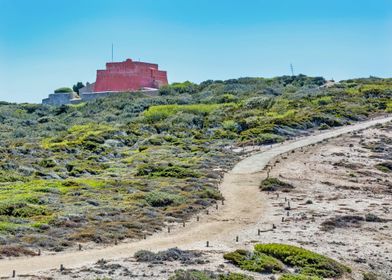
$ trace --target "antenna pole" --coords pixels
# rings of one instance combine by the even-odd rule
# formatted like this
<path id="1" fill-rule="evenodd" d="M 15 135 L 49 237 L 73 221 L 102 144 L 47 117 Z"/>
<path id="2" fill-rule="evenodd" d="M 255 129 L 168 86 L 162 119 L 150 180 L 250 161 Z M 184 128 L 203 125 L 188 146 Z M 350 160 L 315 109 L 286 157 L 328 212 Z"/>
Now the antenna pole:
<path id="1" fill-rule="evenodd" d="M 292 64 L 290 64 L 290 67 L 292 76 L 296 76 L 294 74 L 294 68 Z"/>
<path id="2" fill-rule="evenodd" d="M 114 61 L 113 58 L 113 51 L 114 47 L 113 46 L 113 42 L 112 44 L 112 63 Z"/>

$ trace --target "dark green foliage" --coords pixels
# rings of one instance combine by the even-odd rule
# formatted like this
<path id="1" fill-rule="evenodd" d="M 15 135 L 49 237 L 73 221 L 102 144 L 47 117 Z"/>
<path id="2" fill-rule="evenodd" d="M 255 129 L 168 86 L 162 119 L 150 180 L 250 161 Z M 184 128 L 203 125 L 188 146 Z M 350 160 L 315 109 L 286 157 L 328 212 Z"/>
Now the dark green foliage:
<path id="1" fill-rule="evenodd" d="M 185 167 L 169 165 L 144 164 L 143 164 L 138 167 L 137 176 L 164 177 L 184 178 L 188 177 L 200 177 L 200 174 Z"/>
<path id="2" fill-rule="evenodd" d="M 255 251 L 261 253 L 268 254 L 266 255 L 272 256 L 280 260 L 284 263 L 288 265 L 297 267 L 301 268 L 301 274 L 310 275 L 329 278 L 341 277 L 345 273 L 351 272 L 351 269 L 345 266 L 330 258 L 324 256 L 302 248 L 290 245 L 271 243 L 273 244 L 259 244 L 255 245 Z"/>
<path id="3" fill-rule="evenodd" d="M 79 89 L 83 88 L 85 86 L 82 82 L 78 82 L 74 85 L 73 86 L 73 91 L 79 94 Z"/>
<path id="4" fill-rule="evenodd" d="M 58 93 L 72 93 L 73 91 L 71 88 L 67 87 L 62 87 L 57 89 L 53 92 Z"/>
<path id="5" fill-rule="evenodd" d="M 263 180 L 260 185 L 260 190 L 263 191 L 280 191 L 287 192 L 293 189 L 294 188 L 293 185 L 290 184 L 282 181 L 276 178 L 268 178 L 264 180 Z"/>

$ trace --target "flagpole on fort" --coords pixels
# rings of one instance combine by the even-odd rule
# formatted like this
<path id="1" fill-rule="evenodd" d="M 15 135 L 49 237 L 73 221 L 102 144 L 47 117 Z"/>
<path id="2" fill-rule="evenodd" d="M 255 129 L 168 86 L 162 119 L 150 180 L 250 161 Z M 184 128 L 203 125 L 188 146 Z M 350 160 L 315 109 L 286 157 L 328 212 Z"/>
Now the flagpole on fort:
<path id="1" fill-rule="evenodd" d="M 112 63 L 114 61 L 113 56 L 113 51 L 114 47 L 113 46 L 113 42 L 112 45 L 112 54 L 111 52 L 112 56 Z"/>

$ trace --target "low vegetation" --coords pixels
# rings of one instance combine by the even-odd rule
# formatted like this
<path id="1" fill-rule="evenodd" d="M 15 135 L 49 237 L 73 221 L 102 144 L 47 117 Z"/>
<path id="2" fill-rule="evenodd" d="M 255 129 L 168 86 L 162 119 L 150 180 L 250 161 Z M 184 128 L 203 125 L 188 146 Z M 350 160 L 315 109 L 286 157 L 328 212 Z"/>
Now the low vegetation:
<path id="1" fill-rule="evenodd" d="M 296 246 L 281 244 L 276 244 L 259 244 L 255 245 L 255 251 L 257 252 L 266 254 L 275 258 L 283 262 L 284 264 L 300 268 L 300 274 L 322 277 L 323 278 L 337 278 L 341 277 L 346 273 L 351 272 L 351 269 L 344 265 L 330 258 Z"/>
<path id="2" fill-rule="evenodd" d="M 275 258 L 265 254 L 257 252 L 251 252 L 244 250 L 237 250 L 230 253 L 225 253 L 224 258 L 244 270 L 262 273 L 270 273 L 279 272 L 284 270 L 284 266 L 282 262 L 281 262 Z"/>
<path id="3" fill-rule="evenodd" d="M 294 188 L 292 184 L 284 182 L 276 178 L 267 178 L 262 181 L 260 185 L 260 190 L 263 191 L 279 191 L 288 192 Z"/>
<path id="4" fill-rule="evenodd" d="M 306 279 L 317 280 L 327 278 L 341 278 L 344 274 L 352 272 L 349 268 L 332 259 L 302 248 L 290 245 L 280 244 L 256 244 L 253 252 L 242 250 L 238 250 L 225 254 L 224 258 L 240 268 L 244 270 L 262 273 L 283 273 L 279 279 L 288 280 L 299 280 Z M 290 268 L 295 268 L 298 273 L 294 274 L 288 272 Z"/>
<path id="5" fill-rule="evenodd" d="M 250 145 L 273 144 L 317 128 L 341 126 L 389 111 L 392 80 L 375 78 L 347 80 L 328 88 L 322 86 L 325 82 L 324 78 L 299 75 L 273 78 L 244 78 L 221 81 L 207 81 L 197 84 L 188 82 L 172 84 L 161 89 L 157 97 L 146 96 L 141 93 L 124 93 L 75 105 L 58 106 L 0 103 L 0 239 L 1 245 L 18 246 L 35 251 L 39 248 L 54 251 L 60 251 L 84 242 L 109 243 L 119 240 L 141 238 L 157 231 L 166 224 L 185 220 L 222 198 L 217 188 L 223 173 L 231 168 L 241 155 L 232 148 Z M 281 187 L 281 182 L 269 180 L 269 188 Z"/>
<path id="6" fill-rule="evenodd" d="M 134 256 L 138 262 L 147 262 L 154 263 L 169 262 L 178 261 L 184 264 L 201 264 L 205 261 L 201 258 L 203 253 L 194 251 L 187 251 L 181 250 L 177 248 L 172 248 L 167 250 L 156 253 L 149 251 L 145 250 L 141 250 L 135 253 Z"/>
<path id="7" fill-rule="evenodd" d="M 213 279 L 222 280 L 251 280 L 255 279 L 253 277 L 238 273 L 217 274 L 209 271 L 187 270 L 177 270 L 174 275 L 169 278 L 169 280 L 215 280 Z"/>

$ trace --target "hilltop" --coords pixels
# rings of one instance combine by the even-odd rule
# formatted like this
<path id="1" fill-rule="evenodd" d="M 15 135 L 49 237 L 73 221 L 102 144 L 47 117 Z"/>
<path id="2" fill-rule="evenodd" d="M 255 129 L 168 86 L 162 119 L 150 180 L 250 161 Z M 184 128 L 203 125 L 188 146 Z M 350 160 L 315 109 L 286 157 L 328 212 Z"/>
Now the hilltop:
<path id="1" fill-rule="evenodd" d="M 343 81 L 331 87 L 322 87 L 326 82 L 322 77 L 281 76 L 273 79 L 255 78 L 243 78 L 224 81 L 208 81 L 198 84 L 188 82 L 162 87 L 158 97 L 145 96 L 141 93 L 125 93 L 75 105 L 55 107 L 31 104 L 13 104 L 1 103 L 0 108 L 0 172 L 1 176 L 0 233 L 5 244 L 47 250 L 63 250 L 77 242 L 107 243 L 116 239 L 141 238 L 163 227 L 165 222 L 181 221 L 222 198 L 216 186 L 225 170 L 229 170 L 242 154 L 236 147 L 278 143 L 295 136 L 308 133 L 313 129 L 324 129 L 352 123 L 392 109 L 390 87 L 392 80 L 372 78 Z"/>

